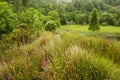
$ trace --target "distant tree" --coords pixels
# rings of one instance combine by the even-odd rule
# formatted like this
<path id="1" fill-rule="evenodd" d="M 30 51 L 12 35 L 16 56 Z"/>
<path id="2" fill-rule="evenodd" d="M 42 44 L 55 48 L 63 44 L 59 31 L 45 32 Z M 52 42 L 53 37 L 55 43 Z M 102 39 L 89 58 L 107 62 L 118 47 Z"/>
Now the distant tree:
<path id="1" fill-rule="evenodd" d="M 76 14 L 77 16 L 78 12 L 74 11 L 72 12 L 67 13 L 66 17 L 69 22 L 71 21 L 75 22 Z"/>
<path id="2" fill-rule="evenodd" d="M 23 6 L 27 6 L 27 4 L 28 0 L 22 0 L 22 4 Z"/>
<path id="3" fill-rule="evenodd" d="M 66 11 L 70 12 L 74 11 L 74 7 L 72 3 L 68 3 L 66 7 Z"/>
<path id="4" fill-rule="evenodd" d="M 81 24 L 81 14 L 77 14 L 79 15 L 76 15 L 75 22 L 77 24 Z"/>
<path id="5" fill-rule="evenodd" d="M 117 20 L 115 20 L 119 17 L 118 16 L 115 12 L 114 14 L 112 13 L 105 12 L 101 13 L 101 18 L 100 23 L 107 22 L 109 26 L 110 25 L 114 25 L 115 24 Z"/>
<path id="6" fill-rule="evenodd" d="M 61 14 L 60 17 L 60 21 L 62 25 L 66 25 L 67 23 L 66 15 L 65 14 Z"/>
<path id="7" fill-rule="evenodd" d="M 120 19 L 116 20 L 114 20 L 114 25 L 120 27 Z"/>
<path id="8" fill-rule="evenodd" d="M 87 29 L 94 31 L 99 31 L 100 29 L 99 22 L 99 18 L 98 14 L 97 9 L 94 8 L 91 14 L 89 24 L 89 28 Z"/>
<path id="9" fill-rule="evenodd" d="M 77 15 L 76 16 L 75 23 L 78 24 L 79 24 L 83 25 L 88 23 L 88 16 L 85 14 L 79 14 Z"/>

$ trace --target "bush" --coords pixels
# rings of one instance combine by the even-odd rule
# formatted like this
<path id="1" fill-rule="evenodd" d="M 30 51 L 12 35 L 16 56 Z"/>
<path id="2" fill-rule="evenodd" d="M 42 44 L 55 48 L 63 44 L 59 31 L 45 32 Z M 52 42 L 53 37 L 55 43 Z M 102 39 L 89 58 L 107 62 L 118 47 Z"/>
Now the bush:
<path id="1" fill-rule="evenodd" d="M 26 10 L 21 12 L 21 14 L 20 12 L 18 16 L 20 17 L 18 17 L 19 23 L 27 23 L 29 26 L 29 28 L 35 28 L 42 29 L 42 22 L 40 18 L 41 18 L 41 13 L 38 13 L 40 12 L 36 9 L 32 8 L 30 8 L 26 9 Z"/>
<path id="2" fill-rule="evenodd" d="M 55 22 L 58 28 L 59 26 L 60 28 L 61 23 L 60 25 L 60 20 L 59 13 L 56 11 L 50 11 L 48 14 L 49 17 L 50 15 L 50 20 L 55 21 Z"/>
<path id="3" fill-rule="evenodd" d="M 45 25 L 45 30 L 47 31 L 51 31 L 56 30 L 56 28 L 57 26 L 55 21 L 48 21 Z"/>
<path id="4" fill-rule="evenodd" d="M 11 6 L 9 5 L 7 4 L 9 3 L 4 2 L 0 2 L 0 35 L 4 34 L 8 34 L 11 33 L 16 23 L 16 16 L 13 12 L 13 10 Z"/>
<path id="5" fill-rule="evenodd" d="M 109 25 L 108 24 L 107 22 L 104 22 L 100 25 L 105 26 Z"/>
<path id="6" fill-rule="evenodd" d="M 29 27 L 26 23 L 22 23 L 18 25 L 17 24 L 17 28 L 13 30 L 13 37 L 15 41 L 16 41 L 18 46 L 20 46 L 20 44 L 24 44 L 29 43 L 31 33 Z"/>

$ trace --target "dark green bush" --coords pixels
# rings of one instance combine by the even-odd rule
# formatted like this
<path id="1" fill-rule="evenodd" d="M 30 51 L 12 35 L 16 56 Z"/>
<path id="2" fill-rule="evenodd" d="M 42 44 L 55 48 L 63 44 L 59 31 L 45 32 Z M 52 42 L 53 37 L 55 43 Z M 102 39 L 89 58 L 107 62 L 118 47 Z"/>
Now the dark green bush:
<path id="1" fill-rule="evenodd" d="M 47 31 L 51 31 L 56 30 L 56 28 L 57 26 L 55 21 L 48 21 L 45 25 L 45 30 Z"/>

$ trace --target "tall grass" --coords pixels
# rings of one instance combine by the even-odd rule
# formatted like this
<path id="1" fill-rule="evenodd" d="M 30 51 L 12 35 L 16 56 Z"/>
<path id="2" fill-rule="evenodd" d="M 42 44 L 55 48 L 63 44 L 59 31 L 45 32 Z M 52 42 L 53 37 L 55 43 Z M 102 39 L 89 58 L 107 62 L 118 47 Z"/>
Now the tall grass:
<path id="1" fill-rule="evenodd" d="M 18 48 L 15 48 L 6 52 L 6 54 L 0 56 L 0 79 L 3 80 L 119 80 L 120 78 L 119 73 L 120 75 L 119 66 L 119 60 L 120 58 L 119 53 L 120 55 L 119 49 L 120 47 L 118 42 L 114 42 L 100 39 L 86 37 L 80 37 L 82 36 L 72 34 L 68 32 L 68 33 L 64 32 L 56 34 L 54 34 L 47 32 L 48 33 L 44 32 L 45 33 L 42 33 L 40 38 L 30 44 L 24 45 Z"/>

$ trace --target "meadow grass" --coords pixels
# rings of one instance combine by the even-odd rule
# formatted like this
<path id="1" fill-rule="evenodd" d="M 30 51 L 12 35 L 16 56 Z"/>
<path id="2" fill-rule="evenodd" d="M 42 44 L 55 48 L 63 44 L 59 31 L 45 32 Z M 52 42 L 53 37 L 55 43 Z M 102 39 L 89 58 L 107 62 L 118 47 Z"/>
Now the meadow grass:
<path id="1" fill-rule="evenodd" d="M 79 35 L 75 35 L 74 33 L 66 32 L 58 32 L 58 34 L 53 33 L 49 32 L 43 32 L 39 38 L 35 41 L 30 44 L 24 45 L 18 48 L 15 48 L 11 50 L 8 50 L 5 55 L 0 55 L 0 79 L 3 80 L 120 80 L 120 75 L 119 77 L 120 71 L 120 63 L 119 65 L 120 59 L 120 51 L 120 47 L 119 42 L 115 41 L 110 41 L 96 38 L 88 37 L 83 37 Z"/>
<path id="2" fill-rule="evenodd" d="M 62 26 L 61 25 L 60 30 L 67 30 L 74 31 L 87 32 L 92 32 L 88 30 L 89 25 L 64 25 L 66 26 Z M 120 27 L 110 26 L 100 26 L 101 30 L 98 32 L 103 32 L 108 33 L 106 32 L 111 33 L 120 33 Z"/>

